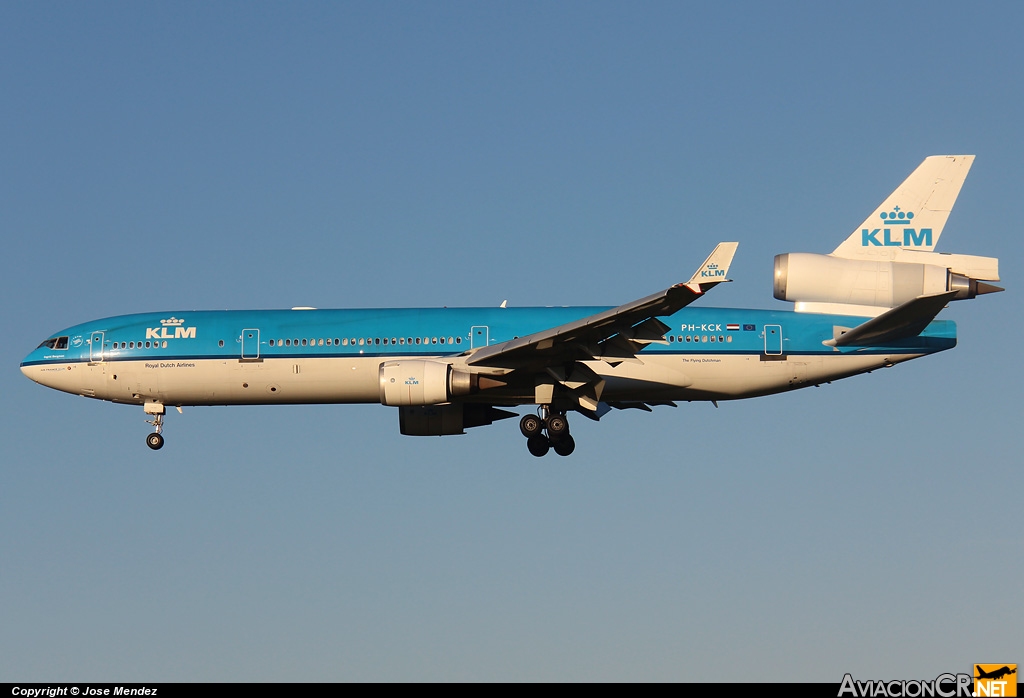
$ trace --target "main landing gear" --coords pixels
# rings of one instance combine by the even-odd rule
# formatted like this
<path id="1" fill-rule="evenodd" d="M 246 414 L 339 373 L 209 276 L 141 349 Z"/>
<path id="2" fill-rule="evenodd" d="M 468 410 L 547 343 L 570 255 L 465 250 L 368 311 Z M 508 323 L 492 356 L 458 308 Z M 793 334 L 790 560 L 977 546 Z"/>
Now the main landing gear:
<path id="1" fill-rule="evenodd" d="M 155 431 L 146 437 L 146 442 L 148 447 L 153 450 L 158 450 L 164 446 L 164 438 L 162 435 L 163 423 L 165 412 L 165 408 L 163 404 L 153 403 L 146 403 L 144 406 L 145 413 L 153 416 L 153 420 L 147 420 L 147 423 L 154 426 Z"/>
<path id="2" fill-rule="evenodd" d="M 549 405 L 541 405 L 541 413 L 545 416 L 527 415 L 520 420 L 520 428 L 522 433 L 527 439 L 527 447 L 531 454 L 537 457 L 545 456 L 551 448 L 560 456 L 568 456 L 575 450 L 575 442 L 569 432 L 568 422 L 564 413 L 552 413 Z"/>

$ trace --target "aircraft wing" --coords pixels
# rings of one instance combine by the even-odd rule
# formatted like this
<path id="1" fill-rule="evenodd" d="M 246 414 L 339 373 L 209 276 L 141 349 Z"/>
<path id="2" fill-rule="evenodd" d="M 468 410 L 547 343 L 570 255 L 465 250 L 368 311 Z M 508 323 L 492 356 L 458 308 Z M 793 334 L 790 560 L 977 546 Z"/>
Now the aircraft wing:
<path id="1" fill-rule="evenodd" d="M 664 341 L 664 335 L 670 328 L 656 318 L 673 314 L 698 298 L 719 283 L 727 281 L 726 274 L 739 243 L 735 242 L 721 242 L 688 281 L 632 302 L 588 317 L 513 340 L 479 349 L 468 357 L 467 363 L 472 366 L 543 370 L 552 369 L 578 361 L 601 360 L 613 365 L 626 361 L 638 361 L 635 355 L 649 343 Z"/>

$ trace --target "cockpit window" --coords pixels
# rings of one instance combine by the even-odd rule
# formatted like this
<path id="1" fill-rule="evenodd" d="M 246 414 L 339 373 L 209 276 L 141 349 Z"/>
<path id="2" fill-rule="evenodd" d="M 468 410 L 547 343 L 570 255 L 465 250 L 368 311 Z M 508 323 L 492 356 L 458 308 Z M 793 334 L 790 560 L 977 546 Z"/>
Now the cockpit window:
<path id="1" fill-rule="evenodd" d="M 66 350 L 68 346 L 68 336 L 62 336 L 60 337 L 51 338 L 42 342 L 37 348 L 46 348 L 51 349 Z"/>

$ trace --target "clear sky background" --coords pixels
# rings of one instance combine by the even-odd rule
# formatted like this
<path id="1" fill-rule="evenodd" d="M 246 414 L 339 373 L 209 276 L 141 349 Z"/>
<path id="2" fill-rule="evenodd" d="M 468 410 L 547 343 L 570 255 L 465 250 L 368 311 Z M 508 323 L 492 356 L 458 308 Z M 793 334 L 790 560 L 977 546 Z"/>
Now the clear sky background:
<path id="1" fill-rule="evenodd" d="M 1024 662 L 1024 568 L 1022 376 L 1021 200 L 1024 189 L 1024 4 L 955 2 L 847 3 L 6 3 L 0 4 L 0 285 L 4 339 L 0 351 L 0 680 L 812 680 L 926 678 L 981 662 Z M 731 278 L 701 304 L 784 309 L 771 295 L 773 254 L 830 251 L 928 154 L 978 155 L 938 249 L 999 257 L 1006 293 L 955 304 L 940 317 L 958 321 L 961 344 L 953 351 L 816 389 L 748 401 L 609 414 L 599 425 L 575 418 L 573 457 L 531 458 L 513 419 L 446 439 L 401 437 L 394 409 L 377 406 L 187 408 L 167 415 L 167 447 L 151 453 L 142 410 L 57 393 L 24 379 L 17 364 L 42 338 L 84 320 L 130 312 L 232 308 L 620 304 L 684 280 L 719 239 L 741 241 Z"/>

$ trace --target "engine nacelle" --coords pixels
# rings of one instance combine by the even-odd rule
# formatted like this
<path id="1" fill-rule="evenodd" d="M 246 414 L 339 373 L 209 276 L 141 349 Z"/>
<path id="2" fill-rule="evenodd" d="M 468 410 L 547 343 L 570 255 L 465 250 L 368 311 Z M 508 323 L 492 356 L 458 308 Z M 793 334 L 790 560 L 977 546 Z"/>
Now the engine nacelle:
<path id="1" fill-rule="evenodd" d="M 814 302 L 892 308 L 918 297 L 952 291 L 959 291 L 954 300 L 973 298 L 980 293 L 1001 290 L 960 274 L 940 265 L 883 261 L 869 261 L 806 253 L 788 253 L 775 256 L 774 297 L 780 300 L 798 302 Z"/>
<path id="2" fill-rule="evenodd" d="M 455 370 L 450 363 L 430 360 L 403 360 L 381 363 L 379 371 L 380 399 L 382 404 L 389 406 L 411 406 L 434 405 L 449 402 L 452 398 L 476 392 L 479 386 L 479 379 L 476 374 Z"/>
<path id="3" fill-rule="evenodd" d="M 517 414 L 485 405 L 458 402 L 450 404 L 417 406 L 404 406 L 399 409 L 400 431 L 403 435 L 418 436 L 438 436 L 463 434 L 465 429 L 480 426 L 490 425 L 495 421 L 519 416 Z"/>

